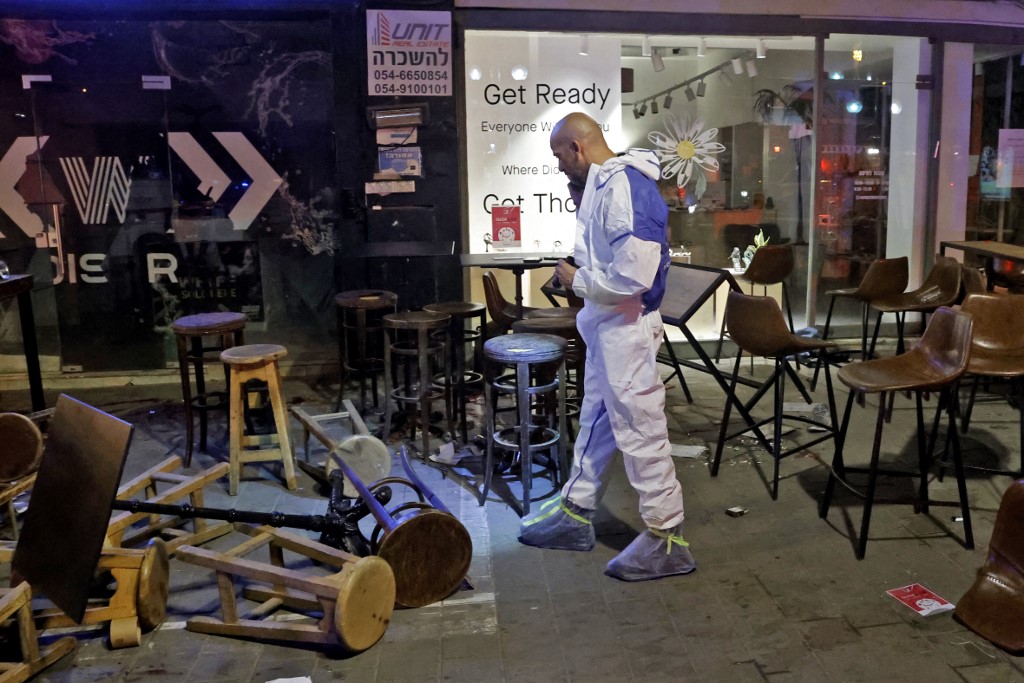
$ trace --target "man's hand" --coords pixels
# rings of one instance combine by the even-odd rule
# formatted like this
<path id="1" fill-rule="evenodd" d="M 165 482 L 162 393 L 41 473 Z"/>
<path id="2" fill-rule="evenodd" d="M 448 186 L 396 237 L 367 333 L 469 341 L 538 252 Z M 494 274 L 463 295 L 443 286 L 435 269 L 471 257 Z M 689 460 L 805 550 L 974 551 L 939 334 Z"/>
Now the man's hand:
<path id="1" fill-rule="evenodd" d="M 565 259 L 560 259 L 556 265 L 555 270 L 555 276 L 560 285 L 568 290 L 572 290 L 575 276 L 577 268 L 569 263 Z"/>
<path id="2" fill-rule="evenodd" d="M 570 197 L 573 201 L 577 209 L 579 208 L 585 188 L 585 186 L 580 185 L 570 182 L 568 186 Z"/>

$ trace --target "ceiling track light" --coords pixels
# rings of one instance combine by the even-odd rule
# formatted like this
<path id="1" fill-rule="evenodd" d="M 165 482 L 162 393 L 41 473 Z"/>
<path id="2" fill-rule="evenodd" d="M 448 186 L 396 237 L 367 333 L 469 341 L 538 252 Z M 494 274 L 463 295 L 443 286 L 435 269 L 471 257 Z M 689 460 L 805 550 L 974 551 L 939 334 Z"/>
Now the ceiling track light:
<path id="1" fill-rule="evenodd" d="M 746 70 L 749 77 L 752 78 L 756 77 L 758 75 L 758 71 L 755 60 L 748 60 L 746 64 Z"/>
<path id="2" fill-rule="evenodd" d="M 719 70 L 719 77 L 723 84 L 727 87 L 732 86 L 732 76 L 728 72 L 724 70 Z"/>
<path id="3" fill-rule="evenodd" d="M 581 39 L 579 51 L 579 55 L 584 56 L 588 56 L 589 52 L 589 41 L 587 35 L 582 35 Z"/>
<path id="4" fill-rule="evenodd" d="M 645 101 L 641 103 L 639 110 L 640 117 L 646 114 L 647 109 L 647 105 L 646 101 Z"/>
<path id="5" fill-rule="evenodd" d="M 656 47 L 652 52 L 651 57 L 652 67 L 655 72 L 660 72 L 665 69 L 665 65 L 662 57 Z"/>
<path id="6" fill-rule="evenodd" d="M 651 41 L 649 36 L 644 36 L 642 43 L 641 55 L 647 57 L 651 56 L 652 52 Z"/>
<path id="7" fill-rule="evenodd" d="M 666 94 L 663 105 L 665 109 L 670 109 L 672 104 L 672 96 L 671 92 Z"/>
<path id="8" fill-rule="evenodd" d="M 698 42 L 697 53 L 697 57 L 706 57 L 707 43 L 706 38 L 701 37 Z"/>
<path id="9" fill-rule="evenodd" d="M 684 90 L 685 95 L 688 101 L 691 102 L 695 100 L 696 96 L 691 86 L 687 85 Z"/>
<path id="10" fill-rule="evenodd" d="M 743 59 L 738 57 L 731 60 L 733 71 L 736 75 L 741 75 L 744 71 Z"/>
<path id="11" fill-rule="evenodd" d="M 705 80 L 701 80 L 698 85 L 696 91 L 696 95 L 699 97 L 704 97 L 706 90 L 706 85 L 704 81 Z"/>
<path id="12" fill-rule="evenodd" d="M 766 47 L 765 43 L 763 39 L 759 39 L 757 44 L 756 53 L 756 57 L 759 59 L 764 59 L 766 56 Z"/>
<path id="13" fill-rule="evenodd" d="M 640 119 L 641 115 L 635 105 L 633 109 L 633 114 L 635 119 Z"/>
<path id="14" fill-rule="evenodd" d="M 657 101 L 655 100 L 651 100 L 651 113 L 654 114 L 658 114 L 659 112 L 659 106 Z"/>

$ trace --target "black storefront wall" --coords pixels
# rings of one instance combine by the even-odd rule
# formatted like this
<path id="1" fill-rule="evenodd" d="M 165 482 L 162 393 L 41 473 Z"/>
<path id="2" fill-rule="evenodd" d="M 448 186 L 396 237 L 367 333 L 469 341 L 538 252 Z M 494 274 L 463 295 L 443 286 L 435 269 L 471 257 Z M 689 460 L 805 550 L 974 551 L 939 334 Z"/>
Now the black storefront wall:
<path id="1" fill-rule="evenodd" d="M 397 292 L 402 309 L 461 296 L 456 97 L 368 97 L 365 5 L 339 2 L 256 6 L 220 8 L 206 4 L 202 15 L 179 16 L 183 3 L 135 17 L 87 16 L 73 3 L 34 7 L 6 23 L 0 97 L 0 144 L 34 152 L 15 188 L 44 234 L 37 234 L 14 207 L 0 207 L 0 250 L 16 270 L 36 275 L 36 299 L 55 312 L 40 317 L 44 354 L 57 353 L 66 369 L 100 370 L 160 368 L 174 358 L 169 324 L 177 315 L 223 309 L 245 311 L 253 322 L 250 340 L 278 342 L 318 360 L 333 349 L 335 292 L 377 286 Z M 367 106 L 402 106 L 412 101 L 425 102 L 428 119 L 418 132 L 424 171 L 414 193 L 367 199 L 362 189 L 376 169 L 378 147 L 367 117 Z M 450 11 L 450 3 L 398 4 L 386 7 Z M 50 75 L 23 87 L 22 74 Z"/>

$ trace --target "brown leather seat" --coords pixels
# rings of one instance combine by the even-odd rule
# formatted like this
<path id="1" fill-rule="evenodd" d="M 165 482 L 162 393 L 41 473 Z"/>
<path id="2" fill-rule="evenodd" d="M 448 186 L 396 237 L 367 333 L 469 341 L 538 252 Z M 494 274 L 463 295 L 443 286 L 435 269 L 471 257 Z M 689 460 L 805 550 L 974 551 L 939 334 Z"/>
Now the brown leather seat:
<path id="1" fill-rule="evenodd" d="M 729 395 L 734 397 L 743 353 L 774 358 L 775 364 L 774 373 L 758 389 L 754 397 L 745 405 L 748 410 L 771 388 L 775 387 L 772 417 L 756 422 L 750 421 L 738 432 L 726 434 L 733 401 L 727 399 L 714 459 L 711 468 L 712 477 L 717 475 L 725 441 L 753 430 L 762 444 L 774 457 L 774 473 L 771 491 L 772 498 L 776 499 L 778 494 L 779 466 L 781 459 L 835 437 L 835 405 L 830 371 L 826 362 L 826 380 L 830 420 L 828 424 L 802 415 L 784 414 L 784 387 L 787 374 L 798 385 L 807 402 L 811 402 L 789 362 L 789 356 L 810 352 L 823 354 L 835 345 L 831 342 L 794 335 L 788 328 L 778 303 L 770 297 L 751 296 L 735 291 L 729 291 L 725 317 L 732 339 L 738 347 Z M 827 428 L 827 433 L 787 450 L 781 448 L 782 424 L 784 419 Z M 759 427 L 773 422 L 774 434 L 770 444 L 760 431 Z"/>
<path id="2" fill-rule="evenodd" d="M 788 296 L 787 280 L 792 273 L 794 266 L 794 254 L 792 245 L 765 245 L 756 250 L 746 271 L 739 275 L 739 279 L 750 284 L 762 286 L 766 290 L 769 285 L 781 284 L 783 304 L 786 310 L 790 333 L 794 331 L 794 327 L 791 307 Z M 727 323 L 724 318 L 715 355 L 716 361 L 720 360 L 724 336 L 730 332 Z"/>
<path id="3" fill-rule="evenodd" d="M 931 463 L 924 426 L 922 392 L 940 392 L 939 405 L 946 407 L 953 460 L 957 477 L 966 548 L 973 548 L 973 537 L 958 436 L 954 418 L 953 399 L 956 383 L 967 370 L 971 347 L 972 323 L 970 315 L 943 306 L 935 311 L 919 343 L 907 353 L 893 357 L 851 363 L 839 369 L 838 378 L 851 390 L 844 413 L 835 455 L 820 510 L 821 518 L 827 516 L 836 479 L 844 481 L 848 472 L 869 474 L 860 534 L 855 552 L 858 559 L 864 558 L 877 477 L 879 473 L 900 476 L 916 476 L 920 478 L 919 495 L 914 507 L 928 513 L 928 473 Z M 916 391 L 919 469 L 915 473 L 879 469 L 879 454 L 888 394 L 904 391 Z M 843 460 L 843 449 L 854 400 L 858 394 L 879 394 L 879 405 L 871 460 L 868 468 L 845 467 Z"/>
<path id="4" fill-rule="evenodd" d="M 943 306 L 951 306 L 957 302 L 960 292 L 962 275 L 960 263 L 951 257 L 936 256 L 936 260 L 925 281 L 921 286 L 912 291 L 878 297 L 871 300 L 871 307 L 878 311 L 877 318 L 869 355 L 873 355 L 883 313 L 892 313 L 896 314 L 898 336 L 897 355 L 904 353 L 904 329 L 905 317 L 908 312 L 931 313 Z"/>
<path id="5" fill-rule="evenodd" d="M 560 305 L 557 301 L 557 298 L 565 297 L 567 306 L 578 308 L 583 308 L 583 299 L 577 295 L 570 289 L 566 288 L 560 284 L 555 284 L 556 277 L 553 275 L 542 285 L 541 290 L 552 304 L 556 307 Z"/>
<path id="6" fill-rule="evenodd" d="M 962 418 L 962 431 L 968 431 L 980 377 L 999 378 L 1010 381 L 1018 400 L 1024 397 L 1024 295 L 984 293 L 968 295 L 959 310 L 973 317 L 974 327 L 970 358 L 966 372 L 973 377 L 969 401 Z M 1021 451 L 1021 465 L 1016 471 L 978 468 L 988 472 L 1011 475 L 1017 477 L 1024 476 L 1024 451 Z M 1024 448 L 1024 410 L 1019 422 L 1020 442 Z"/>
<path id="7" fill-rule="evenodd" d="M 507 301 L 501 293 L 496 277 L 492 271 L 486 271 L 482 274 L 487 311 L 492 321 L 488 324 L 486 337 L 490 338 L 499 334 L 507 334 L 511 328 L 513 322 L 518 319 L 515 303 Z M 524 317 L 530 312 L 537 308 L 524 306 L 522 309 Z"/>
<path id="8" fill-rule="evenodd" d="M 955 610 L 955 616 L 972 630 L 998 646 L 1015 653 L 1024 653 L 1024 479 L 1013 483 L 1004 494 L 998 510 L 985 564 L 979 570 L 976 580 L 959 601 Z"/>
<path id="9" fill-rule="evenodd" d="M 822 335 L 822 339 L 828 339 L 836 298 L 849 298 L 860 302 L 862 317 L 861 360 L 867 360 L 867 335 L 869 319 L 869 303 L 874 299 L 901 294 L 905 291 L 909 278 L 908 258 L 905 256 L 891 259 L 877 259 L 870 264 L 866 273 L 857 287 L 828 290 L 824 293 L 831 298 Z M 811 388 L 815 388 L 820 368 L 819 362 L 811 382 Z"/>
<path id="10" fill-rule="evenodd" d="M 964 296 L 972 294 L 983 294 L 989 291 L 987 278 L 984 272 L 980 269 L 964 265 L 962 268 L 962 288 Z"/>

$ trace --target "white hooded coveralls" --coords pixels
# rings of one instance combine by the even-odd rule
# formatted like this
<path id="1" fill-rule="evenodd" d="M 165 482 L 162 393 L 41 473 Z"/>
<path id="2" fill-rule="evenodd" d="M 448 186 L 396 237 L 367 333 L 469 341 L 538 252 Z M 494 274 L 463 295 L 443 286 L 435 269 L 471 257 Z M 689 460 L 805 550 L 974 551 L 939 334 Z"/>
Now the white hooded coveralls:
<path id="1" fill-rule="evenodd" d="M 655 184 L 661 173 L 656 155 L 650 150 L 635 149 L 591 168 L 578 212 L 574 258 L 578 268 L 572 290 L 586 301 L 577 319 L 578 330 L 587 346 L 584 397 L 571 474 L 561 493 L 564 498 L 585 509 L 596 509 L 607 468 L 617 448 L 622 454 L 628 479 L 639 495 L 641 516 L 649 528 L 670 530 L 684 521 L 683 496 L 670 453 L 665 412 L 665 388 L 658 371 L 656 358 L 664 332 L 658 308 L 662 299 L 669 262 L 666 228 L 668 210 Z"/>

